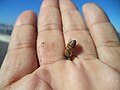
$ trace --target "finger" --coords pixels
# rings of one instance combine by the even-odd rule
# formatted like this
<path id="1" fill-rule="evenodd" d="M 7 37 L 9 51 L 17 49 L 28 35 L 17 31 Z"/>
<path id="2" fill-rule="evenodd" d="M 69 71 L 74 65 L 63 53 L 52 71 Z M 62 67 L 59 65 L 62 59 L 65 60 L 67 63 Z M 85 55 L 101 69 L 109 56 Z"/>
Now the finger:
<path id="1" fill-rule="evenodd" d="M 36 37 L 36 14 L 34 12 L 30 11 L 25 11 L 27 12 L 22 13 L 19 17 L 17 21 L 12 34 L 10 43 L 8 49 L 8 51 L 2 66 L 1 68 L 0 75 L 1 79 L 0 81 L 0 85 L 4 86 L 7 85 L 8 85 L 14 82 L 24 76 L 32 72 L 38 67 L 36 53 L 35 47 Z"/>
<path id="2" fill-rule="evenodd" d="M 102 9 L 96 5 L 92 3 L 88 3 L 83 6 L 83 10 L 87 25 L 91 33 L 93 39 L 95 43 L 97 49 L 98 55 L 100 59 L 101 60 L 105 63 L 117 70 L 120 71 L 120 42 L 118 38 L 115 30 L 111 23 L 109 22 L 108 18 Z"/>
<path id="3" fill-rule="evenodd" d="M 71 0 L 61 0 L 59 1 L 61 13 L 62 15 L 63 29 L 66 45 L 70 39 L 78 41 L 76 42 L 81 45 L 83 49 L 82 48 L 82 52 L 76 57 L 78 57 L 82 59 L 90 59 L 95 58 L 97 57 L 93 42 L 85 25 L 83 19 L 81 15 L 75 6 L 72 2 Z"/>
<path id="4" fill-rule="evenodd" d="M 64 42 L 62 33 L 61 28 L 61 21 L 60 14 L 58 6 L 58 0 L 44 0 L 41 7 L 38 23 L 38 32 L 37 45 L 37 49 L 39 61 L 40 65 L 52 63 L 57 61 L 61 60 L 62 57 L 63 59 L 64 46 Z"/>

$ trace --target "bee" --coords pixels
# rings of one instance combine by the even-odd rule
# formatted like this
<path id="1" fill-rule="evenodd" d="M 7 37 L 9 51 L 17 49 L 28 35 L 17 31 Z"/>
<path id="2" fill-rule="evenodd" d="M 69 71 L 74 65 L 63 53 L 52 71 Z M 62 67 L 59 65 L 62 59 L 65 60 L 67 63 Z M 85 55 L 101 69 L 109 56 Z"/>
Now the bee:
<path id="1" fill-rule="evenodd" d="M 77 45 L 77 44 L 76 40 L 70 40 L 68 43 L 64 53 L 66 59 L 71 59 L 72 56 Z"/>

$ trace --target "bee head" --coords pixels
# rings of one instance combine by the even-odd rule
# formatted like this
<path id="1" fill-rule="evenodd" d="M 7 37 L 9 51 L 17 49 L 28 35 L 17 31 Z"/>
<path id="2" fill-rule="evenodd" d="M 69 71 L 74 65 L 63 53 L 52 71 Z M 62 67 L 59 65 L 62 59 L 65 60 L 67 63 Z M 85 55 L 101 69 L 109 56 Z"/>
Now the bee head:
<path id="1" fill-rule="evenodd" d="M 76 40 L 71 40 L 70 42 L 70 46 L 74 48 L 76 45 Z"/>

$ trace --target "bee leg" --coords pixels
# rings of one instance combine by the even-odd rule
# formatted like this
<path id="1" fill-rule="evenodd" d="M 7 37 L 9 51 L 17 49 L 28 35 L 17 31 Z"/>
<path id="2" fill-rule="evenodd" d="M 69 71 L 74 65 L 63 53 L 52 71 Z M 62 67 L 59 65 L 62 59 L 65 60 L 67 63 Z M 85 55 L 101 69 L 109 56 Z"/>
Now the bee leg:
<path id="1" fill-rule="evenodd" d="M 73 59 L 78 58 L 77 54 L 78 55 L 75 51 L 73 51 L 70 57 L 70 60 L 75 60 Z"/>
<path id="2" fill-rule="evenodd" d="M 64 54 L 65 59 L 67 59 L 68 61 L 69 57 L 68 57 Z"/>
<path id="3" fill-rule="evenodd" d="M 64 54 L 64 58 L 68 60 L 70 59 L 70 54 L 71 53 L 67 52 Z"/>
<path id="4" fill-rule="evenodd" d="M 72 61 L 75 57 L 73 53 L 73 51 L 70 55 L 69 59 Z"/>
<path id="5" fill-rule="evenodd" d="M 73 55 L 77 58 L 79 57 L 75 54 Z"/>
<path id="6" fill-rule="evenodd" d="M 75 58 L 77 58 L 79 57 L 75 54 L 71 55 Z"/>

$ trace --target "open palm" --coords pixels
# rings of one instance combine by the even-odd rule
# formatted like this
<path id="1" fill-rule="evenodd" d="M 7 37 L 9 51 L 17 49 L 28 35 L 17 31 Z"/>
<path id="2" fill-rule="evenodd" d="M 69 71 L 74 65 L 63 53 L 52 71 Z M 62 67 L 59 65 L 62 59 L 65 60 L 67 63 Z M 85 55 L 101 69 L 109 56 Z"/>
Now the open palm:
<path id="1" fill-rule="evenodd" d="M 8 51 L 0 71 L 0 90 L 120 90 L 120 42 L 113 27 L 105 14 L 98 6 L 92 3 L 85 4 L 83 7 L 84 16 L 86 21 L 86 26 L 81 15 L 78 11 L 73 3 L 69 0 L 44 0 L 42 4 L 38 20 L 38 24 L 36 24 L 36 14 L 32 11 L 27 11 L 22 13 L 19 17 L 14 28 L 11 38 L 11 41 L 9 45 Z M 69 60 L 65 60 L 64 55 L 65 46 L 70 39 L 76 40 L 78 44 L 82 47 L 82 49 L 77 57 L 75 57 L 73 61 Z M 87 27 L 89 30 L 88 32 Z"/>

